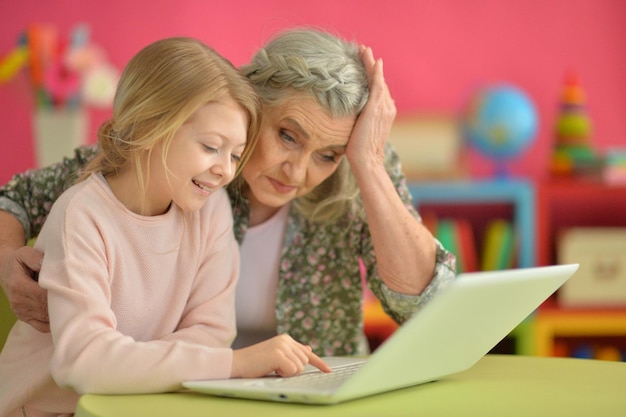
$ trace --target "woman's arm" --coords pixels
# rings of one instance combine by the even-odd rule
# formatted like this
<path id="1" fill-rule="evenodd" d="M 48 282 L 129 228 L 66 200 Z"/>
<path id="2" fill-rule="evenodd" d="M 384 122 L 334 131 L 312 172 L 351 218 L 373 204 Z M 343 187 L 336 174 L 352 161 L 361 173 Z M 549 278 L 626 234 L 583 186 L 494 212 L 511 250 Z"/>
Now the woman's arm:
<path id="1" fill-rule="evenodd" d="M 10 181 L 0 188 L 0 210 L 8 212 L 16 217 L 23 226 L 25 239 L 22 244 L 27 240 L 38 235 L 53 203 L 73 182 L 80 170 L 97 154 L 98 148 L 94 146 L 83 146 L 75 149 L 73 158 L 66 158 L 61 162 L 35 170 L 30 170 L 20 174 L 16 174 Z M 3 229 L 0 229 L 0 239 L 6 235 Z"/>
<path id="2" fill-rule="evenodd" d="M 385 311 L 399 323 L 403 322 L 414 314 L 425 305 L 443 288 L 447 286 L 456 276 L 455 257 L 436 240 L 436 256 L 434 272 L 428 286 L 418 295 L 410 295 L 392 290 L 383 283 L 377 269 L 377 256 L 373 246 L 371 235 L 368 226 L 355 237 L 361 246 L 361 254 L 366 270 L 368 286 L 381 301 Z M 406 211 L 410 213 L 415 219 L 421 219 L 414 206 L 413 198 L 407 186 L 405 177 L 402 171 L 399 157 L 391 145 L 387 144 L 385 148 L 385 163 L 386 171 L 405 206 Z"/>
<path id="3" fill-rule="evenodd" d="M 95 146 L 76 148 L 74 158 L 66 158 L 61 162 L 48 167 L 15 175 L 7 184 L 0 188 L 0 286 L 8 298 L 11 308 L 19 319 L 30 324 L 39 331 L 49 332 L 46 292 L 40 288 L 35 279 L 40 267 L 43 254 L 24 244 L 29 238 L 37 236 L 52 204 L 71 183 L 77 171 L 96 155 L 97 150 Z"/>
<path id="4" fill-rule="evenodd" d="M 19 221 L 12 215 L 7 212 L 0 211 L 0 259 L 0 285 L 8 299 L 11 307 L 18 319 L 28 323 L 41 332 L 48 332 L 49 328 L 46 295 L 45 290 L 41 289 L 34 279 L 40 268 L 42 257 L 41 253 L 30 247 L 24 245 L 24 230 Z"/>
<path id="5" fill-rule="evenodd" d="M 408 295 L 420 295 L 429 284 L 435 275 L 437 256 L 437 242 L 417 217 L 410 212 L 401 198 L 385 167 L 385 147 L 396 113 L 396 109 L 384 79 L 382 61 L 374 59 L 372 52 L 369 48 L 362 48 L 361 57 L 368 72 L 370 87 L 370 96 L 367 104 L 358 119 L 353 130 L 346 153 L 352 170 L 360 189 L 367 217 L 377 264 L 377 270 L 385 285 L 392 291 Z"/>

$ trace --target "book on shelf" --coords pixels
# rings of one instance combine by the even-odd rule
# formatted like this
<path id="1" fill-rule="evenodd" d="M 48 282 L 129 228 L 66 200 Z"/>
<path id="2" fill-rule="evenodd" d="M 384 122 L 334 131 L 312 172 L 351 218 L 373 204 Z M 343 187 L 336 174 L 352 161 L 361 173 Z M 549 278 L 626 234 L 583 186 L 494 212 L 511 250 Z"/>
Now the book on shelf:
<path id="1" fill-rule="evenodd" d="M 441 242 L 444 247 L 456 256 L 457 273 L 468 272 L 473 272 L 478 270 L 478 258 L 472 226 L 468 220 L 462 219 L 439 219 L 437 224 L 435 237 Z"/>
<path id="2" fill-rule="evenodd" d="M 477 245 L 477 240 L 471 222 L 464 218 L 438 218 L 431 212 L 422 217 L 426 226 L 446 249 L 455 255 L 458 273 L 482 270 L 492 270 L 513 268 L 515 260 L 515 240 L 513 227 L 510 222 L 502 219 L 494 219 L 487 224 L 481 245 Z"/>
<path id="3" fill-rule="evenodd" d="M 514 261 L 514 234 L 512 225 L 507 221 L 500 219 L 494 219 L 486 227 L 482 252 L 482 260 L 481 269 L 486 271 L 512 268 Z"/>

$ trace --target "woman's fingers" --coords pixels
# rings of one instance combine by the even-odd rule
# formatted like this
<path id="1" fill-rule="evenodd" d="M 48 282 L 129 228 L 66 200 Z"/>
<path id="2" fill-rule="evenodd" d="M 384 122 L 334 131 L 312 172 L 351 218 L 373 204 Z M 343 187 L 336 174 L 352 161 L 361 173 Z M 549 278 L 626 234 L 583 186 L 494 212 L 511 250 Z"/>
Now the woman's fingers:
<path id="1" fill-rule="evenodd" d="M 372 71 L 375 65 L 376 61 L 374 57 L 372 49 L 366 46 L 362 45 L 360 48 L 360 57 L 366 70 L 369 79 L 371 82 Z"/>
<path id="2" fill-rule="evenodd" d="M 21 320 L 28 323 L 40 332 L 49 332 L 47 301 L 46 292 L 31 276 L 39 271 L 43 254 L 30 247 L 22 247 L 13 252 L 0 266 L 0 275 L 4 281 L 2 287 L 16 316 Z"/>

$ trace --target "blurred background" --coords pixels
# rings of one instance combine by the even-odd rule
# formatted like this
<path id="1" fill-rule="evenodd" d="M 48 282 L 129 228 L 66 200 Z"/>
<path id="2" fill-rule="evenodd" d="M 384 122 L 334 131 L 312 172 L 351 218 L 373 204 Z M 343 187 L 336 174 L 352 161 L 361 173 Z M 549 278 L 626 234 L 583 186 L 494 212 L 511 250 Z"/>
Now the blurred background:
<path id="1" fill-rule="evenodd" d="M 454 117 L 464 108 L 476 89 L 486 85 L 503 82 L 513 84 L 527 95 L 536 110 L 536 133 L 527 147 L 507 164 L 514 175 L 537 179 L 547 175 L 562 87 L 567 73 L 574 71 L 586 93 L 586 109 L 593 124 L 593 145 L 600 150 L 624 144 L 624 120 L 626 113 L 626 2 L 622 0 L 338 0 L 297 1 L 289 0 L 235 0 L 224 2 L 197 0 L 87 0 L 79 1 L 0 0 L 0 57 L 5 57 L 16 48 L 25 32 L 33 25 L 53 25 L 61 38 L 67 39 L 78 24 L 85 23 L 89 29 L 89 39 L 106 53 L 106 59 L 119 71 L 142 46 L 162 37 L 181 35 L 197 37 L 214 47 L 239 67 L 275 33 L 285 28 L 304 25 L 322 28 L 344 37 L 371 46 L 377 56 L 384 59 L 386 77 L 401 116 L 426 115 L 431 119 Z M 0 183 L 7 182 L 12 174 L 37 166 L 33 134 L 33 110 L 37 107 L 27 75 L 22 71 L 10 80 L 0 84 Z M 468 149 L 468 174 L 474 177 L 490 176 L 493 171 L 492 161 L 473 149 Z M 97 127 L 110 113 L 109 107 L 85 106 L 88 114 L 86 140 L 93 143 Z"/>
<path id="2" fill-rule="evenodd" d="M 390 140 L 397 148 L 409 178 L 413 196 L 426 225 L 457 257 L 460 272 L 573 262 L 582 264 L 574 279 L 504 341 L 500 351 L 531 354 L 626 360 L 626 177 L 626 0 L 232 0 L 225 2 L 202 0 L 0 0 L 0 184 L 7 182 L 13 174 L 59 160 L 79 143 L 95 143 L 97 127 L 111 114 L 110 102 L 116 76 L 135 53 L 157 39 L 173 36 L 190 36 L 202 39 L 238 66 L 247 63 L 256 50 L 280 30 L 300 26 L 313 26 L 372 47 L 376 56 L 383 58 L 386 78 L 399 112 Z M 366 329 L 373 348 L 396 329 L 375 302 L 365 307 Z M 63 65 L 44 68 L 32 58 L 43 55 L 63 56 Z M 35 92 L 39 83 L 55 94 L 54 100 Z M 5 305 L 2 316 L 12 316 Z M 40 158 L 45 147 L 47 161 Z"/>

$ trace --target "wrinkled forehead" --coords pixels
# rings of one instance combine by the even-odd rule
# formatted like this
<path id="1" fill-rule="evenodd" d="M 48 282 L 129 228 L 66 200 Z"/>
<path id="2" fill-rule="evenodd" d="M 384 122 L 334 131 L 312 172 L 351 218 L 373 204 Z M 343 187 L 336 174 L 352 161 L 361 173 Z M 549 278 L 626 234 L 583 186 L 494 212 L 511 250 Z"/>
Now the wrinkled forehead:
<path id="1" fill-rule="evenodd" d="M 264 117 L 271 119 L 271 124 L 277 124 L 281 128 L 292 130 L 304 138 L 318 142 L 320 146 L 346 146 L 356 120 L 356 116 L 332 116 L 330 112 L 322 106 L 313 98 L 298 95 L 272 104 L 264 113 Z"/>

